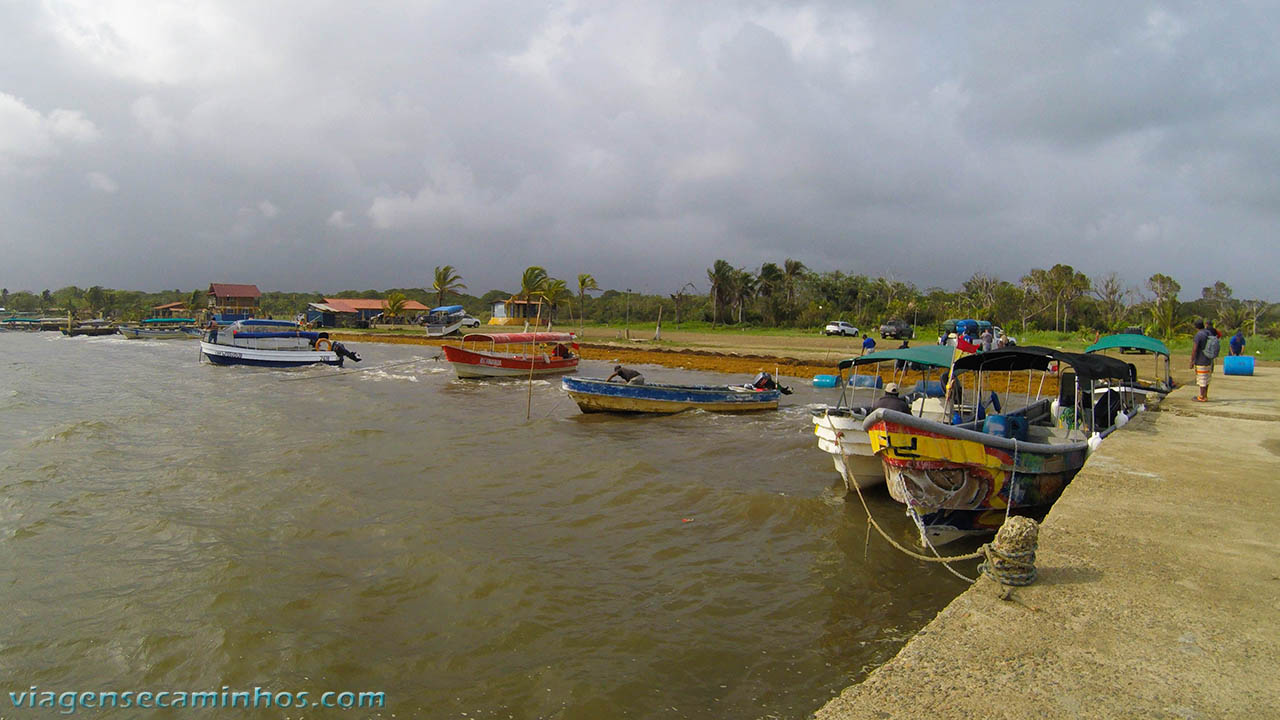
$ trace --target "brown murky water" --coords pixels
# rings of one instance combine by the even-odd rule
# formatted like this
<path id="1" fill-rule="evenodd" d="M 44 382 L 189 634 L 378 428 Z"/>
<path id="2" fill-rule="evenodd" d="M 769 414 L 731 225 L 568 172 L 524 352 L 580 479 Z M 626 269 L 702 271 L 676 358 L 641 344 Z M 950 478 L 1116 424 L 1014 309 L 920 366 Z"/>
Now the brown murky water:
<path id="1" fill-rule="evenodd" d="M 703 414 L 634 418 L 581 415 L 554 380 L 534 382 L 530 421 L 526 383 L 458 381 L 430 347 L 362 345 L 365 372 L 321 368 L 284 372 L 199 365 L 196 344 L 10 333 L 0 336 L 0 600 L 0 675 L 6 679 L 0 717 L 14 713 L 8 692 L 29 690 L 270 691 L 385 691 L 381 710 L 293 712 L 290 717 L 569 718 L 801 718 L 886 658 L 964 587 L 942 569 L 910 561 L 867 534 L 861 506 L 846 502 L 828 456 L 816 450 L 806 405 L 832 399 L 800 383 L 778 412 L 748 416 Z M 645 366 L 650 381 L 711 382 L 745 378 Z M 884 493 L 873 493 L 873 510 L 906 540 L 910 525 Z M 587 361 L 581 375 L 608 374 L 604 363 Z M 280 718 L 279 709 L 233 715 Z"/>

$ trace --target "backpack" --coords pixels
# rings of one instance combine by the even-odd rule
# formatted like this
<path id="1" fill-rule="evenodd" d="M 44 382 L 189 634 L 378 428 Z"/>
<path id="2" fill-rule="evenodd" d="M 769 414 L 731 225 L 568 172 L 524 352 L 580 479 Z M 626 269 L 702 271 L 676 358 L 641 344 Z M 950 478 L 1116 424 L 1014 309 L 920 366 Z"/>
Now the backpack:
<path id="1" fill-rule="evenodd" d="M 1216 358 L 1220 351 L 1220 340 L 1215 333 L 1209 333 L 1206 338 L 1203 346 L 1202 353 L 1207 359 L 1212 360 Z"/>

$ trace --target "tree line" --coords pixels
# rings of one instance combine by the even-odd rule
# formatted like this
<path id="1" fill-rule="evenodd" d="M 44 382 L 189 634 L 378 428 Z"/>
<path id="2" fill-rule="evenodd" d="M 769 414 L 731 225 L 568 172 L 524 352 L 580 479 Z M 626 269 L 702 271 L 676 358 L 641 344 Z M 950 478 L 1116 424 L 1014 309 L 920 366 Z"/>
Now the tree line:
<path id="1" fill-rule="evenodd" d="M 1214 320 L 1220 329 L 1280 337 L 1279 306 L 1266 300 L 1237 298 L 1225 281 L 1201 289 L 1199 298 L 1181 301 L 1182 286 L 1166 274 L 1153 274 L 1139 287 L 1127 287 L 1115 273 L 1091 278 L 1067 264 L 1032 269 L 1015 281 L 976 272 L 955 291 L 936 287 L 921 290 L 909 281 L 831 271 L 813 272 L 800 261 L 790 258 L 749 271 L 718 258 L 707 270 L 703 286 L 688 281 L 671 294 L 649 294 L 601 288 L 591 273 L 581 273 L 573 281 L 551 277 L 541 265 L 525 268 L 516 291 L 493 289 L 479 296 L 467 294 L 464 279 L 452 265 L 437 266 L 429 287 L 298 293 L 264 292 L 259 303 L 262 313 L 289 318 L 326 297 L 382 299 L 389 316 L 403 315 L 404 302 L 414 300 L 429 306 L 460 304 L 473 315 L 486 317 L 494 303 L 513 296 L 542 302 L 548 317 L 558 322 L 587 323 L 653 322 L 660 317 L 673 323 L 702 322 L 714 326 L 815 328 L 833 320 L 845 320 L 870 331 L 893 317 L 922 328 L 935 327 L 948 319 L 972 318 L 992 321 L 1009 331 L 1114 332 L 1135 326 L 1150 335 L 1167 338 L 1186 332 L 1196 317 Z M 154 306 L 181 301 L 194 313 L 205 307 L 204 290 L 147 292 L 70 286 L 41 292 L 0 290 L 0 306 L 11 312 L 55 312 L 131 320 L 147 317 Z"/>

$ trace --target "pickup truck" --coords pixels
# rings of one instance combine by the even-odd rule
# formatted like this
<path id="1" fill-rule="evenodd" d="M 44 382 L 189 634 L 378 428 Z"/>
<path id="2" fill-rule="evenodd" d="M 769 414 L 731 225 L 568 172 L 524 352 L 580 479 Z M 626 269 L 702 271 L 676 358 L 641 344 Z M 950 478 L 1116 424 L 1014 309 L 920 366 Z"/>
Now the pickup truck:
<path id="1" fill-rule="evenodd" d="M 902 320 L 892 319 L 885 322 L 879 329 L 880 337 L 883 339 L 893 338 L 898 339 L 912 339 L 914 336 L 914 331 L 911 325 Z"/>

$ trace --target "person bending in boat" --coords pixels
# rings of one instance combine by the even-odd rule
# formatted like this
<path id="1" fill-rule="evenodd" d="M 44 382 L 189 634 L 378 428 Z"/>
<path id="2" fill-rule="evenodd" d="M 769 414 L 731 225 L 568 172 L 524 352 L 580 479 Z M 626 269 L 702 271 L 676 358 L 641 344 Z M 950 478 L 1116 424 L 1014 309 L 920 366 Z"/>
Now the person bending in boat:
<path id="1" fill-rule="evenodd" d="M 616 365 L 612 374 L 608 377 L 606 381 L 612 381 L 616 377 L 621 379 L 621 381 L 627 384 L 641 385 L 645 383 L 643 375 L 638 371 L 618 365 Z"/>
<path id="2" fill-rule="evenodd" d="M 899 384 L 891 382 L 885 385 L 884 391 L 884 395 L 873 404 L 872 409 L 888 409 L 910 414 L 911 409 L 908 403 L 899 396 Z"/>

